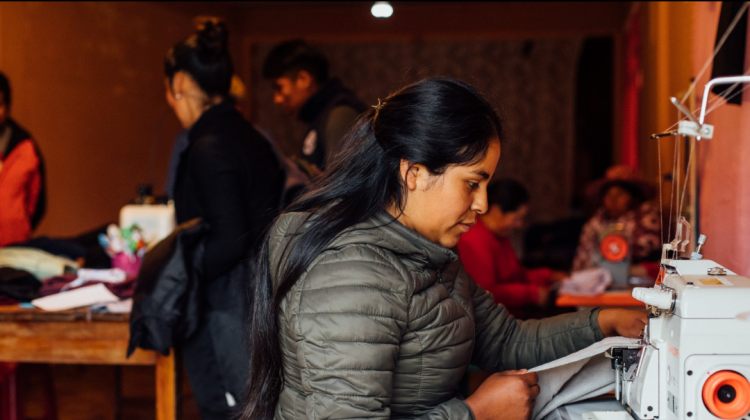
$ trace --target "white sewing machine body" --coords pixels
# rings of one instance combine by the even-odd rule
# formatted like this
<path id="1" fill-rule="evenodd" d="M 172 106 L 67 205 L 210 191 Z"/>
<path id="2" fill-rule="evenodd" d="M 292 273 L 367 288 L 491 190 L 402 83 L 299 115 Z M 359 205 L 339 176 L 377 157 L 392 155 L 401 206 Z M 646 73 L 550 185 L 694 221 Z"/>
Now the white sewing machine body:
<path id="1" fill-rule="evenodd" d="M 750 415 L 750 325 L 736 317 L 750 309 L 750 279 L 737 275 L 712 261 L 700 260 L 662 260 L 665 271 L 663 283 L 652 288 L 636 288 L 633 293 L 634 297 L 652 306 L 652 314 L 644 338 L 644 345 L 639 349 L 620 349 L 620 358 L 612 364 L 617 366 L 616 395 L 634 419 L 687 420 L 742 419 Z"/>

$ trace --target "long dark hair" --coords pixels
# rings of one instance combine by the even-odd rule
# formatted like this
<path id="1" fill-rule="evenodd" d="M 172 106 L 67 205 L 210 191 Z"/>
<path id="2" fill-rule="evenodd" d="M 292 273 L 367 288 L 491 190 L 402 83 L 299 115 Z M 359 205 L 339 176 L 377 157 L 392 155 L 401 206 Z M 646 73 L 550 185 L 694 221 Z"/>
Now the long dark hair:
<path id="1" fill-rule="evenodd" d="M 190 75 L 204 93 L 210 97 L 218 96 L 223 98 L 227 98 L 231 85 L 232 76 L 234 72 L 233 65 L 228 49 L 228 30 L 225 24 L 220 19 L 209 17 L 198 18 L 197 29 L 195 33 L 184 40 L 178 43 L 167 52 L 164 65 L 165 74 L 171 84 L 176 73 L 182 71 Z"/>
<path id="2" fill-rule="evenodd" d="M 405 204 L 405 192 L 399 170 L 401 159 L 424 166 L 433 174 L 441 174 L 451 165 L 464 165 L 479 161 L 485 156 L 492 141 L 502 136 L 501 123 L 493 107 L 471 85 L 444 77 L 424 80 L 403 88 L 385 99 L 381 105 L 362 115 L 344 140 L 344 149 L 334 157 L 331 167 L 311 186 L 309 191 L 292 204 L 287 211 L 308 213 L 307 227 L 296 234 L 294 240 L 288 242 L 278 266 L 272 268 L 269 258 L 268 236 L 261 250 L 254 281 L 255 287 L 251 326 L 251 371 L 243 414 L 244 419 L 272 418 L 283 385 L 282 362 L 277 319 L 280 302 L 312 262 L 341 231 L 365 220 L 392 205 L 402 211 Z"/>

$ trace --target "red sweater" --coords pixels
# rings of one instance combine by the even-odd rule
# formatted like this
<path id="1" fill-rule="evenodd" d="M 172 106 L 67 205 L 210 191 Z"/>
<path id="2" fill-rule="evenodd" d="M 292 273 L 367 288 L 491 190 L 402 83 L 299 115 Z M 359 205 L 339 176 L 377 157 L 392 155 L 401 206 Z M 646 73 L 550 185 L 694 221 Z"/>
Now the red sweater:
<path id="1" fill-rule="evenodd" d="M 544 268 L 536 269 L 525 269 L 521 264 L 508 239 L 495 236 L 479 219 L 476 224 L 469 232 L 462 235 L 458 245 L 462 261 L 468 274 L 474 279 L 477 284 L 492 294 L 496 302 L 502 304 L 511 310 L 530 304 L 538 304 L 538 287 L 550 285 L 552 270 Z"/>

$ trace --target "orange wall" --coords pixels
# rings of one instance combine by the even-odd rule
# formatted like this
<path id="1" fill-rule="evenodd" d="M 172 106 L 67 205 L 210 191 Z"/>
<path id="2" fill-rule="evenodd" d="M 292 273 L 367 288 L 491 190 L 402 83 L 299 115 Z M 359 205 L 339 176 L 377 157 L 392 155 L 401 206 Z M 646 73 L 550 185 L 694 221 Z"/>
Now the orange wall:
<path id="1" fill-rule="evenodd" d="M 670 103 L 669 98 L 676 95 L 680 100 L 690 84 L 690 80 L 693 75 L 692 66 L 692 29 L 691 25 L 695 5 L 690 2 L 640 2 L 639 6 L 643 14 L 642 27 L 642 53 L 643 83 L 641 91 L 641 102 L 639 136 L 640 141 L 639 156 L 644 178 L 658 184 L 665 174 L 671 173 L 675 137 L 664 138 L 658 141 L 650 139 L 651 134 L 663 132 L 678 120 L 677 109 Z M 665 180 L 662 186 L 664 191 L 663 198 L 668 204 L 671 182 Z M 661 145 L 661 173 L 659 173 L 659 141 Z"/>
<path id="2" fill-rule="evenodd" d="M 255 41 L 301 36 L 320 41 L 327 39 L 357 41 L 379 39 L 455 38 L 611 35 L 620 32 L 631 3 L 528 3 L 520 2 L 498 3 L 465 2 L 435 3 L 397 3 L 393 19 L 375 20 L 369 13 L 370 3 L 300 2 L 252 2 L 152 3 L 78 2 L 74 3 L 0 2 L 0 69 L 9 76 L 14 92 L 12 115 L 34 135 L 40 145 L 47 165 L 48 211 L 36 235 L 71 236 L 118 219 L 119 209 L 134 196 L 136 184 L 152 182 L 156 193 L 162 192 L 171 145 L 179 128 L 164 100 L 162 61 L 166 49 L 191 32 L 193 16 L 212 13 L 229 20 L 233 58 L 239 75 L 248 83 L 251 68 L 250 49 Z"/>
<path id="3" fill-rule="evenodd" d="M 0 68 L 10 79 L 13 91 L 12 116 L 32 133 L 39 143 L 47 166 L 48 211 L 37 233 L 60 236 L 77 234 L 110 221 L 117 221 L 120 207 L 135 195 L 136 184 L 153 181 L 156 193 L 162 191 L 172 141 L 179 128 L 164 99 L 163 57 L 168 48 L 191 32 L 194 12 L 160 4 L 138 3 L 24 3 L 2 2 L 0 6 Z"/>

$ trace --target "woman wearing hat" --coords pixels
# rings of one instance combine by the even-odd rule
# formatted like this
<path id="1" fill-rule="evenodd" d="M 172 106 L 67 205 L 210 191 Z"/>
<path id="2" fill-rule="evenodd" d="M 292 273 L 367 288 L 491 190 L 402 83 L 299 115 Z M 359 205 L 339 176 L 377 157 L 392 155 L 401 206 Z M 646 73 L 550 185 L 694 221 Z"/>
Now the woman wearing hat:
<path id="1" fill-rule="evenodd" d="M 637 264 L 644 261 L 658 259 L 661 246 L 659 216 L 657 208 L 649 202 L 654 192 L 652 187 L 639 179 L 632 168 L 622 165 L 609 168 L 604 178 L 591 184 L 588 190 L 597 196 L 599 205 L 593 216 L 583 227 L 573 265 L 573 271 L 583 270 L 592 267 L 592 254 L 597 248 L 600 236 L 606 229 L 614 224 L 621 224 L 624 232 L 630 240 L 632 263 Z"/>

